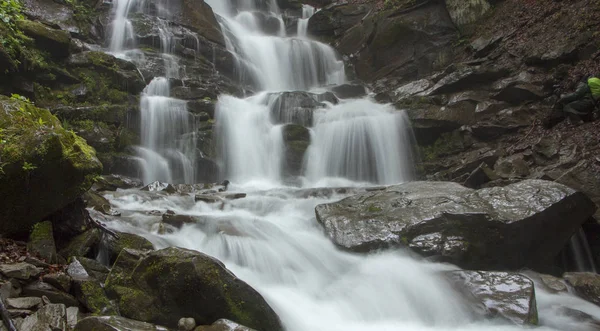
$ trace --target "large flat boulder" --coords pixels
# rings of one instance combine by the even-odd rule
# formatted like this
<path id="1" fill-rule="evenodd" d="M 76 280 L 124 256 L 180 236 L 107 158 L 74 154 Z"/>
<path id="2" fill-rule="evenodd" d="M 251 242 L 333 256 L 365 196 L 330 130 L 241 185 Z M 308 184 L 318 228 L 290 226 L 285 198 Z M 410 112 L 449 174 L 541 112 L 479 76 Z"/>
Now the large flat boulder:
<path id="1" fill-rule="evenodd" d="M 524 267 L 543 268 L 558 254 L 579 226 L 595 213 L 596 207 L 592 201 L 583 194 L 558 183 L 539 180 L 528 180 L 506 186 L 472 190 L 452 182 L 413 182 L 389 187 L 382 191 L 361 193 L 334 203 L 318 205 L 316 209 L 317 220 L 323 225 L 327 234 L 336 245 L 348 250 L 365 252 L 390 247 L 406 247 L 425 256 L 432 256 L 468 269 L 514 269 Z"/>
<path id="2" fill-rule="evenodd" d="M 144 254 L 134 250 L 124 249 L 117 259 L 105 284 L 109 296 L 118 300 L 121 315 L 128 318 L 175 328 L 181 316 L 194 318 L 199 325 L 209 325 L 220 319 L 225 318 L 258 330 L 283 330 L 280 320 L 259 293 L 234 275 L 219 261 L 209 256 L 195 251 L 178 248 L 168 248 Z"/>
<path id="3" fill-rule="evenodd" d="M 93 180 L 102 170 L 102 166 L 96 157 L 95 151 L 81 138 L 62 127 L 60 121 L 47 110 L 36 107 L 31 103 L 21 98 L 0 96 L 0 141 L 0 162 L 1 166 L 0 177 L 2 184 L 0 191 L 0 234 L 28 233 L 32 225 L 72 202 L 91 187 Z"/>

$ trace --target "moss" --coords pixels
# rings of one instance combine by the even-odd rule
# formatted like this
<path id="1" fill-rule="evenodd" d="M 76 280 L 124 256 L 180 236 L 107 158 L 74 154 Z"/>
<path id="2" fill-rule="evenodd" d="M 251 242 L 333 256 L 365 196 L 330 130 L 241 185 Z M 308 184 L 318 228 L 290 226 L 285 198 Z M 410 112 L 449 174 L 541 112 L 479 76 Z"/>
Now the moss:
<path id="1" fill-rule="evenodd" d="M 87 281 L 81 281 L 80 286 L 81 296 L 83 300 L 85 305 L 93 315 L 116 315 L 118 314 L 116 310 L 113 306 L 110 301 L 107 297 L 101 285 L 97 281 L 93 280 Z"/>
<path id="2" fill-rule="evenodd" d="M 54 241 L 53 232 L 53 227 L 51 221 L 44 221 L 46 222 L 41 222 L 34 225 L 29 237 L 29 241 L 27 247 L 29 252 L 37 255 L 44 259 L 50 263 L 56 263 L 56 249 Z"/>
<path id="3" fill-rule="evenodd" d="M 374 205 L 375 204 L 370 204 L 367 208 L 367 212 L 372 213 L 381 212 L 382 210 L 381 208 Z"/>
<path id="4" fill-rule="evenodd" d="M 426 146 L 420 146 L 421 156 L 423 159 L 423 161 L 433 161 L 443 156 L 451 154 L 460 150 L 465 147 L 463 145 L 462 139 L 459 132 L 449 132 L 441 135 L 432 145 Z"/>
<path id="5" fill-rule="evenodd" d="M 98 229 L 91 229 L 75 237 L 69 242 L 65 248 L 60 251 L 60 255 L 66 258 L 82 256 L 86 257 L 93 254 L 93 248 L 100 243 L 101 235 Z"/>
<path id="6" fill-rule="evenodd" d="M 35 38 L 42 38 L 56 42 L 58 44 L 63 44 L 68 48 L 70 41 L 70 36 L 68 32 L 62 30 L 52 29 L 48 27 L 41 23 L 33 21 L 25 20 L 21 20 L 17 22 L 17 26 L 26 34 Z"/>

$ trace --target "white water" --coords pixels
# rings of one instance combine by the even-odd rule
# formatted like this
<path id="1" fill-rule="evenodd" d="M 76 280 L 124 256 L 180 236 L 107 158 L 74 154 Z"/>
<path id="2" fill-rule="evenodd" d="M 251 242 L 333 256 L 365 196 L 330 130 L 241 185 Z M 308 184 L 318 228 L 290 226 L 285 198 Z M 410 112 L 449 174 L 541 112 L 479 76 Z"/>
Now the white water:
<path id="1" fill-rule="evenodd" d="M 306 37 L 307 35 L 308 23 L 309 19 L 313 16 L 315 12 L 315 8 L 309 5 L 304 4 L 302 7 L 302 18 L 298 19 L 297 28 L 297 35 L 300 37 Z"/>
<path id="2" fill-rule="evenodd" d="M 228 202 L 223 208 L 195 201 L 192 196 L 169 196 L 154 192 L 120 191 L 107 194 L 114 207 L 122 211 L 124 216 L 109 223 L 112 228 L 146 236 L 158 248 L 177 246 L 198 250 L 216 257 L 238 276 L 260 292 L 280 317 L 287 331 L 366 331 L 519 330 L 523 328 L 500 321 L 483 321 L 472 314 L 468 306 L 439 273 L 456 267 L 423 262 L 402 251 L 389 251 L 366 255 L 349 254 L 335 248 L 316 221 L 314 211 L 315 205 L 340 200 L 343 196 L 305 198 L 299 188 L 284 187 L 281 167 L 283 156 L 282 124 L 276 124 L 271 115 L 269 91 L 304 90 L 344 82 L 343 64 L 330 47 L 310 40 L 269 35 L 259 32 L 259 23 L 250 21 L 257 15 L 246 15 L 245 11 L 267 10 L 271 15 L 280 15 L 274 0 L 261 7 L 250 0 L 239 0 L 237 10 L 226 0 L 207 0 L 221 16 L 229 49 L 237 55 L 239 72 L 247 74 L 262 93 L 245 99 L 221 95 L 217 107 L 217 119 L 223 170 L 232 182 L 230 190 L 250 193 L 247 198 Z M 305 187 L 355 186 L 397 183 L 411 179 L 412 165 L 410 149 L 411 135 L 404 115 L 387 106 L 364 100 L 346 100 L 335 106 L 328 105 L 313 112 L 312 141 L 306 156 Z M 181 151 L 180 145 L 168 145 L 181 131 L 185 131 L 181 105 L 164 91 L 169 89 L 166 79 L 158 79 L 147 88 L 143 98 L 149 119 L 143 121 L 145 146 L 139 150 L 145 163 L 157 158 L 148 177 L 173 180 L 171 162 L 163 150 Z M 592 330 L 588 326 L 560 313 L 557 307 L 570 306 L 600 318 L 600 309 L 570 295 L 550 295 L 538 289 L 541 330 Z M 170 234 L 158 234 L 158 227 L 161 217 L 148 214 L 154 210 L 172 210 L 179 214 L 202 216 L 206 221 L 176 229 Z"/>

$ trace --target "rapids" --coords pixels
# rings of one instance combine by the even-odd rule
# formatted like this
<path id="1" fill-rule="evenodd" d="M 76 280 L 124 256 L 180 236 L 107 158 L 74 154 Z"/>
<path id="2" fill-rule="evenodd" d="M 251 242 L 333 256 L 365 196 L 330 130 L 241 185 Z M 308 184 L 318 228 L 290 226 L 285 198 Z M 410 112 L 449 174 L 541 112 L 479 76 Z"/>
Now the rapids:
<path id="1" fill-rule="evenodd" d="M 273 93 L 295 90 L 321 92 L 329 86 L 345 83 L 344 63 L 333 49 L 306 36 L 306 25 L 315 8 L 305 6 L 294 36 L 287 36 L 282 15 L 275 0 L 207 0 L 219 17 L 229 50 L 234 54 L 240 81 L 251 84 L 259 93 L 244 99 L 222 94 L 217 104 L 218 142 L 222 153 L 220 163 L 224 177 L 232 182 L 228 191 L 249 193 L 246 198 L 228 202 L 223 208 L 195 201 L 193 196 L 181 196 L 135 190 L 122 190 L 105 195 L 123 215 L 107 223 L 112 229 L 144 235 L 158 248 L 177 246 L 197 250 L 216 257 L 238 276 L 259 291 L 278 314 L 287 331 L 366 331 L 519 330 L 523 328 L 498 320 L 484 320 L 472 314 L 468 306 L 440 275 L 441 271 L 456 269 L 456 266 L 426 262 L 404 251 L 393 250 L 367 255 L 352 254 L 338 250 L 324 234 L 315 218 L 314 209 L 316 205 L 343 199 L 344 195 L 305 195 L 305 189 L 312 187 L 361 187 L 410 181 L 413 177 L 412 134 L 405 114 L 388 105 L 376 104 L 368 98 L 343 100 L 337 105 L 327 104 L 305 119 L 311 131 L 311 144 L 305 156 L 304 173 L 294 187 L 287 185 L 282 170 L 283 151 L 282 124 L 272 119 Z M 154 79 L 142 94 L 142 142 L 138 149 L 145 183 L 156 180 L 193 183 L 194 143 L 181 138 L 192 136 L 195 129 L 183 102 L 169 97 L 168 77 Z M 560 306 L 572 307 L 600 319 L 600 308 L 569 294 L 551 294 L 536 288 L 541 327 L 536 330 L 592 330 L 591 326 L 560 313 Z M 126 16 L 136 0 L 117 0 L 111 45 L 111 52 L 123 52 L 133 35 Z M 149 212 L 156 211 L 201 216 L 206 221 L 159 235 L 158 227 L 161 217 Z M 258 11 L 281 22 L 281 27 L 275 34 L 262 31 Z"/>

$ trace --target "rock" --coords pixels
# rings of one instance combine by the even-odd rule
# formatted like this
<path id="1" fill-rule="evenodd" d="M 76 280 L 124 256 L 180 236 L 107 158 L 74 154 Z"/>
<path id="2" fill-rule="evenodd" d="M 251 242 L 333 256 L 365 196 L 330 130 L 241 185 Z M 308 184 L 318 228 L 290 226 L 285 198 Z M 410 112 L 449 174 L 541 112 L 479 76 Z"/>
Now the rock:
<path id="1" fill-rule="evenodd" d="M 314 94 L 306 92 L 294 91 L 296 92 L 285 92 L 269 94 L 269 105 L 271 112 L 271 117 L 275 123 L 283 123 L 281 124 L 292 123 L 307 126 L 311 126 L 313 123 L 313 114 L 315 109 L 323 107 L 323 104 L 316 100 L 319 98 Z"/>
<path id="2" fill-rule="evenodd" d="M 0 297 L 5 300 L 8 298 L 12 298 L 17 297 L 21 294 L 22 290 L 20 284 L 17 279 L 13 279 L 3 283 L 0 287 Z"/>
<path id="3" fill-rule="evenodd" d="M 78 306 L 79 304 L 77 300 L 72 296 L 66 293 L 61 291 L 54 287 L 42 281 L 37 281 L 24 287 L 23 292 L 23 296 L 32 296 L 39 297 L 46 296 L 52 303 L 56 303 L 63 304 L 67 306 Z"/>
<path id="4" fill-rule="evenodd" d="M 530 175 L 529 164 L 524 160 L 524 156 L 521 154 L 512 155 L 498 159 L 494 167 L 496 174 L 503 178 L 508 179 L 521 178 L 525 178 Z"/>
<path id="5" fill-rule="evenodd" d="M 0 264 L 0 273 L 9 278 L 13 278 L 21 280 L 27 280 L 31 278 L 35 278 L 40 275 L 42 269 L 38 268 L 33 265 L 27 263 L 19 262 L 20 263 L 8 264 Z"/>
<path id="6" fill-rule="evenodd" d="M 67 272 L 73 280 L 73 292 L 81 304 L 89 310 L 92 314 L 99 315 L 118 315 L 117 309 L 113 306 L 112 302 L 108 299 L 100 282 L 89 274 L 86 269 L 77 258 L 73 258 L 73 262 L 70 263 L 68 267 Z"/>
<path id="7" fill-rule="evenodd" d="M 449 178 L 453 180 L 462 176 L 470 173 L 483 163 L 489 167 L 493 167 L 500 156 L 498 151 L 487 148 L 480 149 L 464 153 L 461 156 L 461 164 L 454 167 L 449 170 L 448 173 Z"/>
<path id="8" fill-rule="evenodd" d="M 463 186 L 470 188 L 476 189 L 481 188 L 483 184 L 498 179 L 498 177 L 495 172 L 491 169 L 484 163 L 482 163 L 469 175 L 463 184 Z"/>
<path id="9" fill-rule="evenodd" d="M 200 326 L 195 329 L 195 331 L 255 331 L 255 330 L 236 323 L 230 320 L 225 319 L 221 319 L 209 326 Z"/>
<path id="10" fill-rule="evenodd" d="M 83 139 L 62 128 L 60 121 L 47 110 L 36 107 L 32 104 L 21 99 L 0 96 L 0 127 L 5 129 L 2 139 L 4 143 L 0 151 L 3 167 L 0 178 L 3 184 L 0 193 L 0 233 L 6 235 L 29 232 L 31 226 L 46 217 L 69 204 L 91 187 L 94 177 L 101 172 L 102 166 L 96 157 L 95 152 Z M 33 185 L 41 182 L 45 185 Z M 37 201 L 33 205 L 30 201 Z"/>
<path id="11" fill-rule="evenodd" d="M 48 304 L 39 309 L 36 313 L 26 318 L 20 326 L 20 330 L 66 330 L 66 308 L 64 304 Z"/>
<path id="12" fill-rule="evenodd" d="M 178 330 L 185 331 L 192 331 L 196 327 L 196 323 L 194 319 L 192 318 L 181 318 L 178 322 Z"/>
<path id="13" fill-rule="evenodd" d="M 355 84 L 345 84 L 332 87 L 331 90 L 338 98 L 343 99 L 350 99 L 359 98 L 364 96 L 368 93 L 363 85 Z"/>
<path id="14" fill-rule="evenodd" d="M 160 192 L 165 192 L 171 194 L 177 193 L 177 191 L 175 187 L 170 184 L 157 181 L 156 181 L 147 185 L 140 189 L 141 191 Z"/>
<path id="15" fill-rule="evenodd" d="M 174 21 L 183 25 L 191 28 L 197 33 L 211 41 L 220 45 L 225 45 L 223 36 L 218 22 L 211 7 L 202 0 L 198 1 L 192 0 L 176 0 L 170 3 L 170 8 L 174 18 Z"/>
<path id="16" fill-rule="evenodd" d="M 530 279 L 520 274 L 504 272 L 470 271 L 461 270 L 449 272 L 446 275 L 458 288 L 467 298 L 473 298 L 478 307 L 479 312 L 488 317 L 494 317 L 499 316 L 512 322 L 519 325 L 538 325 L 538 317 L 534 284 Z"/>
<path id="17" fill-rule="evenodd" d="M 453 22 L 460 30 L 464 30 L 469 25 L 478 21 L 485 16 L 486 13 L 492 8 L 488 0 L 445 0 L 447 10 Z"/>
<path id="18" fill-rule="evenodd" d="M 78 318 L 79 312 L 79 308 L 77 307 L 68 307 L 66 313 L 66 317 L 67 327 L 71 330 L 73 330 L 76 326 L 78 322 L 79 316 Z"/>
<path id="19" fill-rule="evenodd" d="M 545 172 L 552 180 L 580 191 L 584 193 L 598 205 L 600 206 L 600 181 L 594 170 L 594 166 L 592 162 L 584 160 L 582 160 L 572 167 L 566 168 L 568 169 L 558 168 Z M 600 209 L 594 215 L 595 219 L 600 219 Z"/>
<path id="20" fill-rule="evenodd" d="M 139 187 L 143 186 L 143 182 L 139 179 L 120 175 L 111 174 L 102 176 L 94 183 L 93 188 L 97 191 L 116 191 L 119 189 L 127 189 Z"/>
<path id="21" fill-rule="evenodd" d="M 118 240 L 111 236 L 107 236 L 105 242 L 109 260 L 109 265 L 112 265 L 122 250 L 126 248 L 130 249 L 141 250 L 153 250 L 154 248 L 153 244 L 149 241 L 143 237 L 134 234 L 122 232 L 116 232 L 119 237 Z"/>
<path id="22" fill-rule="evenodd" d="M 198 194 L 196 195 L 195 196 L 195 200 L 196 202 L 200 201 L 211 204 L 212 203 L 216 203 L 221 202 L 224 200 L 219 196 L 215 195 L 203 194 Z"/>
<path id="23" fill-rule="evenodd" d="M 584 299 L 593 303 L 600 306 L 600 275 L 595 273 L 577 272 L 571 272 L 563 275 L 564 278 L 568 285 L 572 287 L 575 291 L 577 295 Z"/>
<path id="24" fill-rule="evenodd" d="M 69 54 L 71 38 L 68 32 L 61 30 L 53 29 L 41 23 L 27 20 L 19 20 L 16 25 L 22 30 L 24 34 L 34 39 L 36 46 L 41 49 L 47 51 L 55 57 L 67 57 Z"/>
<path id="25" fill-rule="evenodd" d="M 187 102 L 187 110 L 192 113 L 196 114 L 201 113 L 207 113 L 212 120 L 215 117 L 216 101 L 211 99 L 210 100 L 202 99 L 198 100 L 191 100 Z"/>
<path id="26" fill-rule="evenodd" d="M 394 97 L 394 101 L 397 102 L 411 96 L 424 92 L 432 86 L 432 82 L 427 79 L 420 79 L 406 84 L 399 87 L 393 92 Z"/>
<path id="27" fill-rule="evenodd" d="M 316 96 L 316 100 L 319 102 L 328 102 L 334 105 L 338 104 L 339 103 L 339 99 L 331 92 L 323 92 L 325 93 L 317 94 Z"/>
<path id="28" fill-rule="evenodd" d="M 284 169 L 286 173 L 292 176 L 302 175 L 304 156 L 311 140 L 310 131 L 304 126 L 292 124 L 289 124 L 284 126 L 282 130 L 285 152 L 285 159 L 286 165 Z"/>
<path id="29" fill-rule="evenodd" d="M 22 297 L 18 298 L 10 298 L 6 299 L 6 304 L 8 308 L 13 309 L 29 309 L 27 310 L 36 309 L 42 305 L 42 299 L 38 297 Z"/>
<path id="30" fill-rule="evenodd" d="M 541 281 L 547 289 L 555 293 L 567 293 L 568 291 L 567 285 L 565 283 L 562 279 L 549 275 L 548 275 L 543 274 L 539 276 Z"/>
<path id="31" fill-rule="evenodd" d="M 77 257 L 77 259 L 84 268 L 88 275 L 98 280 L 102 283 L 104 283 L 110 271 L 109 268 L 104 265 L 96 260 L 84 257 Z"/>
<path id="32" fill-rule="evenodd" d="M 260 295 L 244 282 L 238 279 L 219 262 L 213 258 L 198 252 L 177 248 L 169 248 L 144 254 L 129 250 L 122 250 L 106 282 L 106 289 L 111 296 L 119 301 L 122 316 L 142 321 L 161 324 L 176 328 L 179 316 L 187 316 L 193 318 L 200 324 L 209 324 L 221 318 L 228 318 L 260 330 L 271 330 L 275 331 L 283 329 L 277 316 Z M 139 259 L 135 260 L 136 255 Z"/>
<path id="33" fill-rule="evenodd" d="M 109 201 L 101 195 L 95 192 L 90 190 L 85 193 L 82 197 L 87 207 L 95 210 L 105 215 L 112 216 L 120 216 L 120 213 L 112 209 Z"/>
<path id="34" fill-rule="evenodd" d="M 450 93 L 467 90 L 472 87 L 484 84 L 491 84 L 496 80 L 503 77 L 508 73 L 507 69 L 500 67 L 484 65 L 478 66 L 469 66 L 461 67 L 440 79 L 427 93 L 430 95 Z"/>
<path id="35" fill-rule="evenodd" d="M 315 210 L 317 219 L 324 227 L 327 234 L 335 244 L 345 249 L 355 251 L 370 251 L 386 247 L 406 246 L 425 256 L 433 256 L 465 268 L 484 269 L 502 268 L 511 269 L 526 267 L 543 269 L 552 263 L 552 259 L 557 256 L 575 230 L 593 214 L 596 208 L 586 196 L 563 185 L 552 182 L 537 180 L 527 180 L 503 187 L 486 188 L 475 191 L 454 183 L 438 182 L 413 182 L 389 187 L 383 191 L 362 193 L 334 203 L 318 205 Z M 567 223 L 563 215 L 569 215 Z M 503 238 L 511 238 L 509 243 Z"/>
<path id="36" fill-rule="evenodd" d="M 90 317 L 86 317 L 78 322 L 73 331 L 127 331 L 131 330 L 140 331 L 167 331 L 166 328 L 148 323 L 138 321 L 119 316 L 94 316 Z"/>
<path id="37" fill-rule="evenodd" d="M 136 94 L 142 91 L 146 84 L 143 78 L 135 65 L 131 62 L 117 58 L 109 54 L 98 51 L 87 51 L 71 55 L 68 59 L 68 64 L 74 68 L 84 68 L 98 72 L 106 75 L 112 85 L 119 88 L 119 90 L 128 92 L 132 94 Z"/>
<path id="38" fill-rule="evenodd" d="M 47 283 L 56 288 L 65 292 L 70 292 L 72 279 L 66 273 L 62 272 L 57 272 L 55 273 L 47 274 L 43 276 L 42 280 Z"/>
<path id="39" fill-rule="evenodd" d="M 479 58 L 487 56 L 504 38 L 501 36 L 497 36 L 489 38 L 484 37 L 480 37 L 473 41 L 470 45 L 471 48 L 474 52 L 474 57 Z"/>
<path id="40" fill-rule="evenodd" d="M 322 40 L 329 40 L 335 37 L 340 36 L 347 30 L 356 24 L 360 22 L 363 17 L 371 10 L 371 6 L 363 4 L 341 4 L 328 7 L 316 12 L 309 20 L 308 27 L 308 33 L 312 36 L 316 37 Z"/>
<path id="41" fill-rule="evenodd" d="M 426 6 L 422 6 L 406 12 L 392 10 L 369 13 L 369 7 L 346 21 L 354 27 L 337 32 L 334 36 L 328 35 L 329 38 L 341 36 L 336 42 L 337 50 L 350 58 L 349 62 L 353 64 L 358 79 L 369 82 L 386 77 L 395 76 L 407 81 L 419 79 L 434 71 L 442 69 L 448 64 L 452 47 L 456 37 L 456 30 L 449 16 L 443 3 L 431 3 Z M 318 12 L 310 19 L 309 28 L 310 33 L 315 35 L 313 22 L 328 14 L 333 18 L 342 6 L 333 6 L 328 10 L 324 9 Z M 361 5 L 348 5 L 360 8 Z"/>
<path id="42" fill-rule="evenodd" d="M 48 262 L 53 264 L 57 262 L 57 257 L 56 248 L 53 236 L 53 230 L 52 223 L 49 221 L 39 223 L 35 224 L 29 238 L 29 241 L 27 247 L 28 251 L 39 256 Z"/>
<path id="43" fill-rule="evenodd" d="M 97 253 L 97 246 L 99 245 L 102 235 L 98 229 L 91 229 L 73 238 L 66 246 L 66 247 L 59 251 L 60 255 L 67 259 L 73 256 L 78 256 L 95 257 L 93 253 Z"/>
<path id="44" fill-rule="evenodd" d="M 167 224 L 168 224 L 177 228 L 181 228 L 184 224 L 193 224 L 198 222 L 199 221 L 198 217 L 196 217 L 188 215 L 178 215 L 171 211 L 167 211 L 167 213 L 163 214 L 162 217 L 162 221 Z"/>

